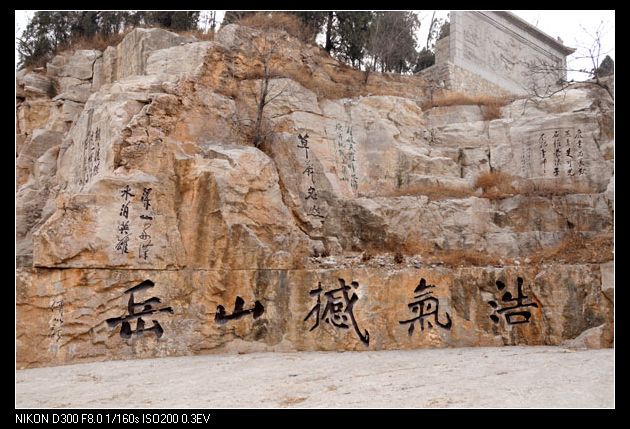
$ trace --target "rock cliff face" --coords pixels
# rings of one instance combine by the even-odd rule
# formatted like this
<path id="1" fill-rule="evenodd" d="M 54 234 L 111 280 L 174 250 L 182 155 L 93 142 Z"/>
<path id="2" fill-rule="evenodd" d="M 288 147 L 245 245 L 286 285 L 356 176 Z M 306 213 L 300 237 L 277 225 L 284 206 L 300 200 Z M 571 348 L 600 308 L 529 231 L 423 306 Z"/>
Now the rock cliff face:
<path id="1" fill-rule="evenodd" d="M 421 107 L 427 103 L 421 78 L 372 75 L 355 97 L 347 97 L 350 72 L 315 47 L 305 46 L 285 34 L 267 34 L 230 24 L 210 42 L 200 42 L 158 29 L 135 29 L 117 46 L 101 51 L 81 50 L 56 56 L 43 73 L 20 71 L 17 76 L 17 243 L 17 364 L 18 368 L 84 361 L 230 351 L 279 350 L 370 350 L 402 348 L 566 343 L 576 347 L 610 347 L 613 342 L 613 233 L 614 175 L 613 103 L 604 91 L 585 85 L 536 103 L 519 98 L 503 107 L 499 119 L 486 120 L 480 106 Z M 265 142 L 257 149 L 249 138 L 266 57 L 273 72 L 263 119 Z M 480 177 L 492 180 L 478 188 Z"/>

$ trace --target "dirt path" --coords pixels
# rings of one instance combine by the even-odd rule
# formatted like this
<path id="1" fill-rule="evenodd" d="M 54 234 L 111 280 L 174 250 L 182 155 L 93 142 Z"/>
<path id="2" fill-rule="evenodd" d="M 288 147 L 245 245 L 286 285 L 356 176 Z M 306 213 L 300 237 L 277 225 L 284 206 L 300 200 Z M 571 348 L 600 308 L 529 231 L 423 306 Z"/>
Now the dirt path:
<path id="1" fill-rule="evenodd" d="M 281 407 L 413 407 L 614 407 L 614 353 L 612 349 L 577 351 L 556 347 L 505 347 L 366 352 L 342 352 L 262 353 L 238 355 L 217 355 L 105 362 L 16 371 L 16 407 L 118 407 L 129 408 L 192 407 L 196 408 Z"/>

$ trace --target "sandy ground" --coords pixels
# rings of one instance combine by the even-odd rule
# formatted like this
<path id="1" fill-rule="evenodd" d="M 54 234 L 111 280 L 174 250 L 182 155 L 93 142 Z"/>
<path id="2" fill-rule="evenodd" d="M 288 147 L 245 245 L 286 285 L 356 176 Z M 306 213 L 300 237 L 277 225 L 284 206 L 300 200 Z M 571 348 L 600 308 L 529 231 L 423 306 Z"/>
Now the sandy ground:
<path id="1" fill-rule="evenodd" d="M 235 355 L 214 355 L 92 363 L 16 371 L 16 407 L 89 408 L 104 407 L 141 408 L 224 408 L 257 407 L 273 408 L 288 407 L 308 408 L 403 407 L 614 407 L 614 353 L 613 349 L 577 351 L 556 347 L 504 347 L 365 352 L 338 352 L 262 353 Z"/>

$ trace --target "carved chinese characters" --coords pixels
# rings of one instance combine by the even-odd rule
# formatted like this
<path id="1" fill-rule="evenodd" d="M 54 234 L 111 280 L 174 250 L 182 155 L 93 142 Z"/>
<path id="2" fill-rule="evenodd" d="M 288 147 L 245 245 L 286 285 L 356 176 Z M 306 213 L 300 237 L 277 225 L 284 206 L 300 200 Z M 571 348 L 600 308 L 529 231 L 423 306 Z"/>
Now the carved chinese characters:
<path id="1" fill-rule="evenodd" d="M 420 325 L 421 331 L 424 331 L 425 318 L 429 329 L 434 325 L 450 331 L 452 324 L 451 316 L 446 312 L 444 314 L 445 320 L 440 323 L 439 316 L 439 300 L 432 296 L 431 288 L 435 288 L 435 285 L 426 285 L 426 281 L 423 277 L 414 291 L 414 301 L 407 305 L 415 317 L 407 320 L 403 320 L 398 323 L 403 324 L 409 324 L 408 333 L 410 337 L 413 334 L 416 321 Z"/>
<path id="2" fill-rule="evenodd" d="M 307 176 L 308 187 L 304 196 L 307 206 L 307 214 L 312 217 L 322 220 L 325 218 L 319 205 L 315 178 L 315 171 L 310 158 L 309 160 L 309 149 L 308 140 L 309 136 L 307 132 L 303 135 L 300 133 L 298 137 L 299 142 L 296 148 L 304 149 L 305 161 L 305 167 L 302 174 Z"/>
<path id="3" fill-rule="evenodd" d="M 531 149 L 535 144 L 523 145 L 521 152 L 521 168 L 523 176 L 528 176 L 538 170 L 543 177 L 570 177 L 583 176 L 587 174 L 586 162 L 583 144 L 584 139 L 581 129 L 565 129 L 557 128 L 542 130 L 536 137 L 537 156 L 539 164 L 538 168 L 534 167 L 532 163 L 532 153 Z"/>
<path id="4" fill-rule="evenodd" d="M 495 310 L 489 317 L 495 323 L 499 323 L 500 316 L 503 315 L 507 323 L 511 325 L 515 324 L 528 323 L 531 317 L 531 313 L 528 309 L 528 307 L 538 308 L 538 304 L 527 300 L 528 297 L 523 294 L 523 277 L 517 277 L 517 296 L 514 298 L 510 292 L 506 290 L 501 297 L 501 302 L 508 305 L 501 306 L 494 300 L 489 301 L 489 305 Z M 506 289 L 506 285 L 501 281 L 496 281 L 497 290 L 501 292 Z M 513 306 L 508 304 L 514 303 Z"/>
<path id="5" fill-rule="evenodd" d="M 339 287 L 324 292 L 321 282 L 318 283 L 318 287 L 308 292 L 312 297 L 317 296 L 317 301 L 311 310 L 304 319 L 305 321 L 312 317 L 314 318 L 314 323 L 310 330 L 311 331 L 318 327 L 321 320 L 336 328 L 347 329 L 352 325 L 357 336 L 367 347 L 369 344 L 369 331 L 361 332 L 353 312 L 354 306 L 359 297 L 352 290 L 359 287 L 359 283 L 355 281 L 351 281 L 351 286 L 346 285 L 345 280 L 340 278 L 338 281 Z M 326 301 L 322 309 L 322 292 Z M 348 293 L 352 291 L 352 296 Z"/>
<path id="6" fill-rule="evenodd" d="M 130 241 L 135 238 L 134 242 L 137 243 L 137 253 L 133 250 L 139 260 L 146 261 L 150 258 L 150 249 L 153 245 L 150 230 L 155 214 L 152 207 L 152 198 L 151 196 L 152 188 L 142 187 L 142 194 L 136 194 L 128 184 L 120 190 L 120 205 L 118 215 L 118 223 L 116 228 L 117 234 L 114 249 L 117 253 L 124 254 L 128 254 L 130 249 Z M 136 196 L 140 204 L 131 204 Z"/>
<path id="7" fill-rule="evenodd" d="M 162 337 L 164 330 L 158 321 L 154 318 L 160 313 L 166 312 L 172 314 L 174 313 L 172 307 L 166 307 L 158 308 L 157 304 L 161 304 L 161 299 L 157 297 L 152 297 L 143 301 L 135 302 L 135 295 L 143 291 L 154 287 L 154 282 L 150 280 L 146 280 L 125 291 L 126 294 L 130 294 L 127 307 L 127 314 L 119 317 L 107 319 L 106 322 L 109 327 L 115 327 L 119 324 L 121 324 L 120 336 L 125 339 L 129 339 L 133 334 L 140 336 L 147 332 L 153 332 L 157 338 Z M 145 322 L 143 317 L 151 315 L 153 324 L 150 328 L 145 328 Z M 132 330 L 132 323 L 136 320 L 136 328 Z"/>
<path id="8" fill-rule="evenodd" d="M 337 122 L 335 130 L 335 157 L 339 173 L 339 179 L 350 183 L 351 188 L 356 192 L 358 188 L 358 178 L 356 170 L 356 144 L 353 139 L 352 128 L 349 124 L 345 126 Z"/>

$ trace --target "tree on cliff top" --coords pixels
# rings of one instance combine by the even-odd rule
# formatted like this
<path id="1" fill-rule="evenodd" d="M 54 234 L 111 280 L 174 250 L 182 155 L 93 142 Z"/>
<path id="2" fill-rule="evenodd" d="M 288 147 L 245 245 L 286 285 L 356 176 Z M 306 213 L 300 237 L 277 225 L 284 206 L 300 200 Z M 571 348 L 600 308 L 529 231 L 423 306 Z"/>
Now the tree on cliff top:
<path id="1" fill-rule="evenodd" d="M 606 56 L 598 68 L 593 71 L 594 76 L 602 77 L 609 76 L 614 74 L 614 62 L 610 56 L 606 54 Z"/>
<path id="2" fill-rule="evenodd" d="M 106 42 L 106 39 L 120 34 L 126 26 L 157 26 L 177 31 L 193 30 L 197 28 L 199 17 L 199 12 L 181 11 L 138 11 L 134 12 L 124 11 L 36 11 L 23 33 L 17 40 L 17 50 L 20 57 L 20 67 L 27 66 L 43 66 L 58 51 L 67 48 L 73 43 L 79 40 L 91 40 L 98 38 Z"/>
<path id="3" fill-rule="evenodd" d="M 415 34 L 421 25 L 417 15 L 413 12 L 376 12 L 370 25 L 370 31 L 367 49 L 367 54 L 372 57 L 372 65 L 368 67 L 375 71 L 379 64 L 382 71 L 403 73 L 410 70 L 415 63 L 417 56 Z"/>

